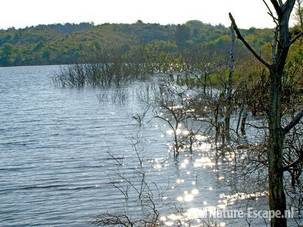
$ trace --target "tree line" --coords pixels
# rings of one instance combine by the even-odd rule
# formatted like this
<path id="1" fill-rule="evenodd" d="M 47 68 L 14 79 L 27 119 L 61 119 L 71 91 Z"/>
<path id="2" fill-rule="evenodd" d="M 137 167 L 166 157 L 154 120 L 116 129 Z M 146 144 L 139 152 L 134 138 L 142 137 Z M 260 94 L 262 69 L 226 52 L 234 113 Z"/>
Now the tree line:
<path id="1" fill-rule="evenodd" d="M 109 24 L 95 25 L 90 23 L 41 25 L 29 27 L 21 29 L 10 28 L 6 30 L 0 30 L 0 66 L 33 65 L 58 64 L 90 63 L 102 60 L 108 62 L 113 61 L 114 57 L 120 56 L 126 61 L 142 61 L 145 59 L 140 58 L 143 50 L 148 53 L 150 57 L 169 55 L 180 55 L 184 56 L 193 53 L 193 50 L 208 53 L 215 53 L 224 55 L 228 49 L 230 40 L 229 33 L 229 29 L 221 25 L 214 26 L 209 24 L 205 24 L 199 21 L 189 21 L 185 24 L 173 25 L 165 25 L 145 23 L 140 20 L 132 24 Z M 267 51 L 272 31 L 271 29 L 261 29 L 251 28 L 242 30 L 244 36 L 251 42 L 254 47 Z M 155 61 L 160 59 L 148 58 Z M 110 52 L 105 55 L 104 52 Z"/>

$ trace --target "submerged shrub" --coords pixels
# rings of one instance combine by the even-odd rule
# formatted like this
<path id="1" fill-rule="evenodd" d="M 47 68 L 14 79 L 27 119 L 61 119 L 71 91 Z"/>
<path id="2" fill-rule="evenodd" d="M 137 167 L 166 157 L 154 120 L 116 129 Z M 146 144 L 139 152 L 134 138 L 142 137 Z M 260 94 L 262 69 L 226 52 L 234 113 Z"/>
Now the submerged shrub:
<path id="1" fill-rule="evenodd" d="M 71 65 L 61 68 L 61 71 L 52 78 L 55 85 L 60 87 L 67 88 L 65 87 L 74 88 L 82 88 L 86 86 L 91 87 L 109 87 L 113 86 L 117 87 L 122 86 L 137 80 L 145 80 L 151 72 L 148 67 L 144 64 L 137 64 L 115 63 L 107 63 L 101 64 L 95 63 L 97 64 L 79 64 Z"/>

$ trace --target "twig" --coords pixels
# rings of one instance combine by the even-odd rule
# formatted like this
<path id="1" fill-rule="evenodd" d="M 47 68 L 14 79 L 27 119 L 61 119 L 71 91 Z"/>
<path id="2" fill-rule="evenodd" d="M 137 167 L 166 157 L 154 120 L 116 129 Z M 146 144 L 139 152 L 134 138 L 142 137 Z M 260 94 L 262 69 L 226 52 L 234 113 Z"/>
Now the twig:
<path id="1" fill-rule="evenodd" d="M 235 31 L 237 35 L 237 37 L 246 47 L 262 64 L 269 68 L 272 66 L 264 60 L 261 56 L 256 53 L 256 52 L 244 38 L 240 32 L 236 23 L 231 13 L 229 13 L 229 16 L 232 23 L 232 26 Z"/>
<path id="2" fill-rule="evenodd" d="M 299 38 L 303 36 L 303 32 L 301 32 L 297 34 L 290 42 L 289 46 L 290 46 L 296 42 Z"/>
<path id="3" fill-rule="evenodd" d="M 298 124 L 303 116 L 303 109 L 298 113 L 297 114 L 289 124 L 283 128 L 283 131 L 284 135 L 288 133 L 289 133 L 290 130 Z"/>

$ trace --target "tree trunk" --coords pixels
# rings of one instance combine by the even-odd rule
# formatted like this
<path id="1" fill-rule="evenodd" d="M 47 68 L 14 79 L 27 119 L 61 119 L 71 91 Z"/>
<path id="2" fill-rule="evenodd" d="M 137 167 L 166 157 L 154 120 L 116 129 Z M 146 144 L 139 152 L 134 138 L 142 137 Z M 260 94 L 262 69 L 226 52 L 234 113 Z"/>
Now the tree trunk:
<path id="1" fill-rule="evenodd" d="M 281 212 L 281 215 L 284 215 L 286 208 L 286 199 L 284 191 L 283 178 L 283 144 L 284 138 L 283 131 L 281 125 L 281 103 L 282 81 L 282 73 L 278 73 L 275 69 L 270 72 L 271 79 L 270 100 L 271 103 L 269 115 L 269 131 L 268 160 L 269 164 L 268 166 L 269 188 L 269 204 L 270 210 L 275 212 L 277 211 Z M 283 227 L 287 226 L 287 222 L 286 218 L 278 218 L 274 217 L 271 221 L 271 227 Z"/>
<path id="2" fill-rule="evenodd" d="M 226 113 L 225 112 L 224 132 L 223 132 L 227 142 L 229 143 L 230 141 L 230 121 L 232 110 L 232 97 L 234 69 L 234 51 L 235 39 L 236 39 L 234 30 L 233 29 L 231 25 L 230 29 L 231 33 L 231 46 L 230 53 L 229 72 L 227 88 Z"/>
<path id="3" fill-rule="evenodd" d="M 246 122 L 248 114 L 246 109 L 244 109 L 244 112 L 242 116 L 241 123 L 240 132 L 241 130 L 241 135 L 244 136 L 246 135 Z"/>
<path id="4" fill-rule="evenodd" d="M 237 123 L 236 132 L 238 136 L 239 134 L 239 129 L 242 117 L 243 109 L 243 107 L 240 108 L 242 109 L 240 109 Z"/>
<path id="5" fill-rule="evenodd" d="M 281 111 L 282 78 L 287 57 L 290 45 L 297 39 L 291 41 L 289 31 L 289 20 L 296 0 L 287 0 L 285 1 L 271 0 L 272 5 L 276 13 L 275 17 L 272 11 L 265 1 L 264 2 L 267 7 L 272 18 L 275 22 L 277 26 L 275 32 L 275 37 L 273 41 L 272 52 L 272 64 L 270 64 L 261 57 L 249 44 L 241 34 L 231 14 L 229 14 L 233 27 L 237 34 L 237 36 L 252 54 L 265 66 L 270 70 L 270 78 L 271 82 L 270 95 L 270 107 L 268 115 L 269 126 L 268 151 L 267 150 L 268 158 L 268 167 L 269 189 L 269 206 L 271 211 L 280 211 L 281 217 L 285 215 L 286 205 L 286 199 L 284 191 L 283 178 L 283 155 L 284 131 L 281 124 Z M 287 225 L 286 217 L 280 218 L 275 217 L 271 219 L 271 227 L 286 227 Z"/>
<path id="6" fill-rule="evenodd" d="M 204 73 L 204 77 L 203 88 L 203 94 L 206 95 L 206 87 L 207 75 L 208 74 Z"/>
<path id="7" fill-rule="evenodd" d="M 271 211 L 279 211 L 283 217 L 286 209 L 286 199 L 284 191 L 283 176 L 283 154 L 284 134 L 281 122 L 282 112 L 281 102 L 282 88 L 282 79 L 285 65 L 289 49 L 290 42 L 289 27 L 289 19 L 295 0 L 288 0 L 284 9 L 283 6 L 282 14 L 279 18 L 278 26 L 276 32 L 278 39 L 276 42 L 276 51 L 273 55 L 273 63 L 270 68 L 270 81 L 271 79 L 270 98 L 269 125 L 269 135 L 268 158 L 269 166 L 268 164 L 269 184 L 269 205 Z M 287 227 L 287 221 L 285 217 L 281 218 L 274 217 L 271 221 L 271 227 Z"/>

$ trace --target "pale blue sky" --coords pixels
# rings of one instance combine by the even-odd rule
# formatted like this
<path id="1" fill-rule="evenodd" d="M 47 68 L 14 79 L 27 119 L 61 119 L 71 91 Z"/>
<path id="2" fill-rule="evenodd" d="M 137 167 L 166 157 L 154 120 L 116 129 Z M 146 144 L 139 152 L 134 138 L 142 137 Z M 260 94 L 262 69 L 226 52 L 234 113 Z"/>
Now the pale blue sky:
<path id="1" fill-rule="evenodd" d="M 154 22 L 164 24 L 172 24 L 183 23 L 189 20 L 195 19 L 200 20 L 206 23 L 229 25 L 228 12 L 231 11 L 238 22 L 239 27 L 246 28 L 253 27 L 272 27 L 272 23 L 271 19 L 267 14 L 266 9 L 261 0 L 6 0 L 1 2 L 0 28 L 14 27 L 22 27 L 39 24 L 62 23 L 69 22 L 73 23 L 86 22 L 93 22 L 97 24 L 108 22 L 115 23 L 134 23 L 139 19 L 145 22 Z"/>

